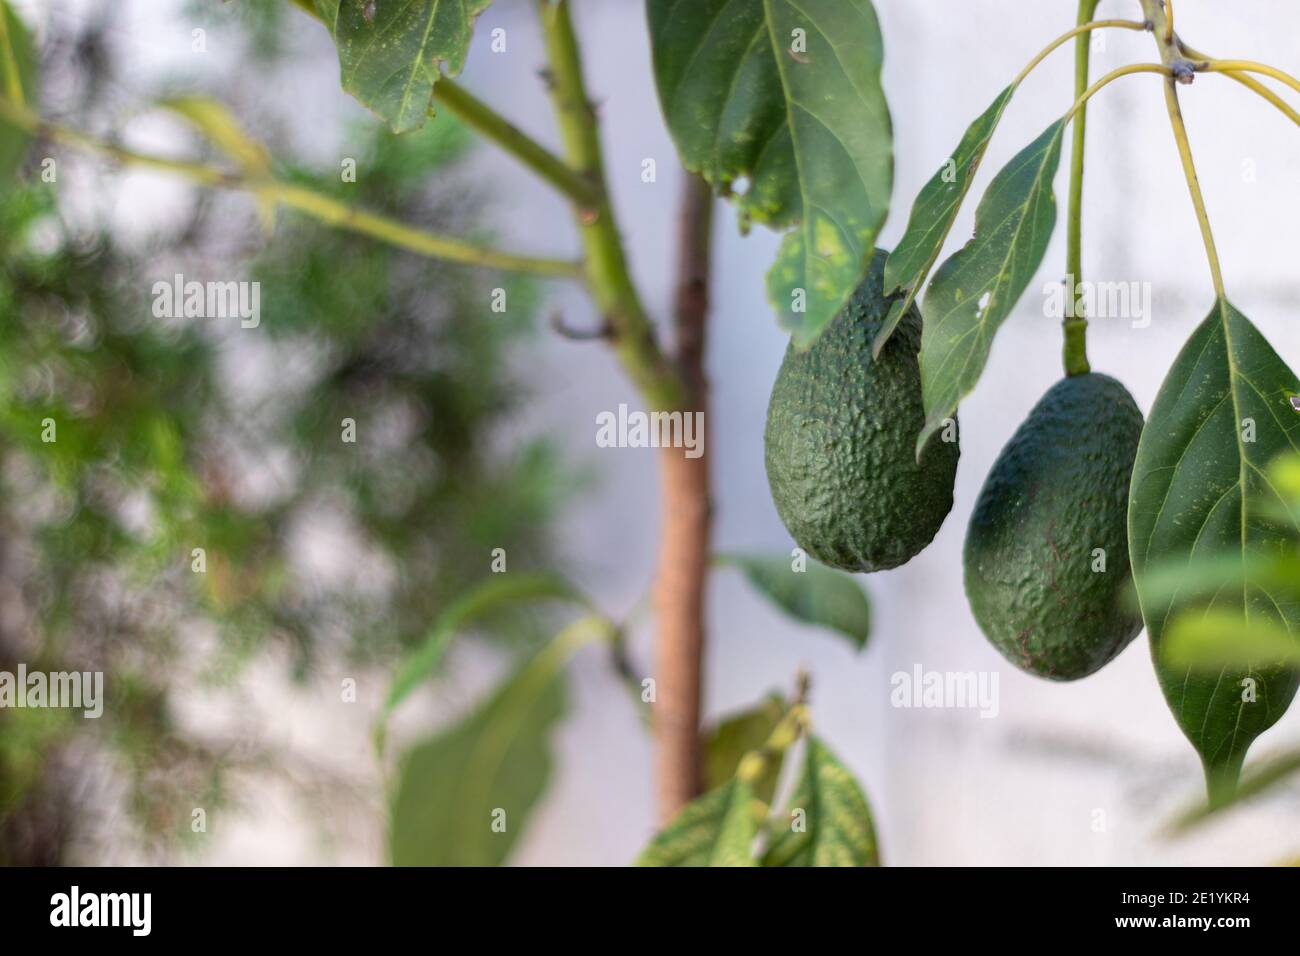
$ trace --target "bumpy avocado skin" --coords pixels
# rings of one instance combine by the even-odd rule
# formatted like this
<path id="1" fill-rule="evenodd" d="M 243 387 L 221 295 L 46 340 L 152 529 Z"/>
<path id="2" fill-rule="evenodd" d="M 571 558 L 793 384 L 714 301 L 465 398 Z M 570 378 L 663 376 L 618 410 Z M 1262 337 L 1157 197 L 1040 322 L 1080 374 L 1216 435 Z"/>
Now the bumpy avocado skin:
<path id="1" fill-rule="evenodd" d="M 918 465 L 914 442 L 924 423 L 918 360 L 922 317 L 913 305 L 874 362 L 871 346 L 893 300 L 883 295 L 884 252 L 878 249 L 869 274 L 848 303 L 809 350 L 788 349 L 772 391 L 766 427 L 766 469 L 772 496 L 780 517 L 798 545 L 821 562 L 851 572 L 872 572 L 902 565 L 930 544 L 951 508 L 959 450 L 955 425 L 948 441 L 940 435 L 929 443 Z"/>
<path id="2" fill-rule="evenodd" d="M 975 617 L 987 637 L 1010 662 L 1029 672 L 1052 680 L 1075 680 L 1096 672 L 1122 651 L 1142 629 L 1140 614 L 1130 609 L 1124 594 L 1131 575 L 1126 526 L 1130 482 L 1144 417 L 1123 385 L 1108 376 L 1092 373 L 1063 379 L 1046 393 L 1001 453 L 985 483 L 972 516 L 964 549 L 965 589 Z M 1095 571 L 1095 549 L 1105 549 L 1105 571 Z"/>

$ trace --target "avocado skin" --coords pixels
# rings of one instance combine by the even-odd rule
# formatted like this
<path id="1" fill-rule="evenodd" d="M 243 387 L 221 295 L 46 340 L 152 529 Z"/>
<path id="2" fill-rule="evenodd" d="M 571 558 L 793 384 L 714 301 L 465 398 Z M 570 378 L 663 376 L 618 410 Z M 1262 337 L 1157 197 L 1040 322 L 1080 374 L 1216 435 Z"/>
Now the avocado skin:
<path id="1" fill-rule="evenodd" d="M 883 295 L 884 251 L 877 250 L 869 274 L 841 311 L 806 352 L 789 346 L 771 394 L 765 435 L 767 476 L 777 512 L 797 544 L 822 563 L 852 572 L 870 572 L 902 566 L 932 541 L 952 506 L 959 447 L 957 441 L 931 440 L 918 466 L 914 442 L 924 423 L 918 360 L 922 318 L 915 306 L 910 308 L 875 362 L 871 356 L 872 343 L 894 300 Z"/>
<path id="2" fill-rule="evenodd" d="M 1051 680 L 1074 680 L 1093 674 L 1120 653 L 1142 629 L 1140 613 L 1129 607 L 1125 594 L 1131 575 L 1126 526 L 1130 481 L 1144 420 L 1126 387 L 1106 375 L 1091 373 L 1062 379 L 1046 393 L 1003 450 L 985 482 L 972 516 L 964 548 L 965 589 L 974 615 L 986 636 L 1009 661 L 1026 671 Z M 1106 572 L 1093 572 L 1095 548 L 1105 548 Z"/>

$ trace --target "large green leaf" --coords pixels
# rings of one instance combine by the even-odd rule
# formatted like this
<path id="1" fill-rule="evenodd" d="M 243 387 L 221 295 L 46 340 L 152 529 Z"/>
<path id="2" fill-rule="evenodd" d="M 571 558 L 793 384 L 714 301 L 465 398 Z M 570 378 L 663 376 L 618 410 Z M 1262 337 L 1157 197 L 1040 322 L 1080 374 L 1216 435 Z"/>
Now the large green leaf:
<path id="1" fill-rule="evenodd" d="M 566 711 L 562 668 L 574 650 L 600 630 L 585 619 L 575 624 L 504 683 L 464 720 L 409 750 L 401 760 L 391 805 L 390 854 L 394 865 L 494 866 L 503 862 L 523 830 L 533 806 L 544 790 L 551 771 L 550 735 Z"/>
<path id="2" fill-rule="evenodd" d="M 790 802 L 784 826 L 775 833 L 763 861 L 764 866 L 839 866 L 860 867 L 881 865 L 871 812 L 864 793 L 847 768 L 836 758 L 819 738 L 810 737 L 800 780 Z"/>
<path id="3" fill-rule="evenodd" d="M 739 866 L 756 866 L 752 846 L 757 833 L 757 823 L 754 812 L 754 794 L 752 788 L 741 779 L 733 779 L 722 786 L 703 795 L 690 803 L 656 836 L 638 859 L 637 866 L 660 867 Z"/>
<path id="4" fill-rule="evenodd" d="M 743 224 L 753 221 L 779 229 L 798 227 L 786 237 L 768 280 L 769 295 L 800 346 L 808 346 L 845 303 L 865 274 L 888 209 L 893 177 L 892 126 L 880 78 L 884 46 L 871 0 L 646 0 L 656 79 L 662 109 L 684 165 L 729 195 L 739 179 L 749 181 L 743 193 L 734 196 Z"/>
<path id="5" fill-rule="evenodd" d="M 36 98 L 36 59 L 30 37 L 22 21 L 4 0 L 0 0 L 0 96 L 12 103 L 31 106 Z M 0 120 L 0 190 L 6 189 L 21 162 L 31 138 L 29 133 Z"/>
<path id="6" fill-rule="evenodd" d="M 763 747 L 786 712 L 786 704 L 779 695 L 771 695 L 756 707 L 731 715 L 704 731 L 703 738 L 705 742 L 704 785 L 707 790 L 721 787 L 735 775 L 745 754 Z M 771 755 L 766 762 L 762 773 L 753 783 L 754 796 L 764 803 L 770 803 L 778 782 L 783 761 L 783 753 L 778 752 Z"/>
<path id="7" fill-rule="evenodd" d="M 1264 505 L 1280 501 L 1265 469 L 1279 454 L 1300 448 L 1300 419 L 1288 401 L 1300 388 L 1300 382 L 1249 320 L 1225 300 L 1220 300 L 1180 353 L 1161 388 L 1143 434 L 1135 464 L 1129 514 L 1130 549 L 1136 585 L 1161 687 L 1178 723 L 1201 756 L 1212 795 L 1232 790 L 1251 742 L 1282 715 L 1297 691 L 1297 672 L 1275 664 L 1223 668 L 1217 675 L 1167 663 L 1162 645 L 1173 616 L 1197 610 L 1235 613 L 1248 621 L 1258 619 L 1300 634 L 1300 605 L 1277 594 L 1276 582 L 1241 575 L 1238 583 L 1208 595 L 1158 594 L 1148 587 L 1148 571 L 1180 560 L 1189 566 L 1204 558 L 1236 555 L 1244 567 L 1259 557 L 1279 556 L 1292 547 L 1288 530 L 1266 516 Z"/>
<path id="8" fill-rule="evenodd" d="M 489 6 L 492 0 L 378 0 L 372 4 L 355 0 L 316 0 L 316 6 L 335 40 L 340 62 L 342 88 L 384 119 L 397 134 L 423 126 L 430 109 L 434 86 L 441 75 L 443 63 L 449 76 L 456 76 L 463 70 L 476 18 Z"/>
<path id="9" fill-rule="evenodd" d="M 871 622 L 870 604 L 865 591 L 850 575 L 809 560 L 805 570 L 795 572 L 788 557 L 767 557 L 736 555 L 719 555 L 716 561 L 739 568 L 752 586 L 788 615 L 801 622 L 836 632 L 848 638 L 859 651 L 864 647 L 869 637 Z"/>
<path id="10" fill-rule="evenodd" d="M 873 343 L 873 354 L 876 358 L 918 295 L 925 280 L 938 258 L 973 182 L 992 137 L 1017 87 L 1012 84 L 1002 91 L 986 111 L 969 126 L 957 148 L 920 192 L 913 206 L 906 231 L 888 258 L 885 269 L 885 290 L 888 295 L 906 294 L 894 303 Z"/>
<path id="11" fill-rule="evenodd" d="M 438 617 L 424 642 L 400 663 L 382 708 L 381 722 L 421 683 L 436 673 L 451 640 L 459 630 L 482 616 L 509 604 L 550 600 L 586 603 L 582 595 L 560 576 L 543 572 L 518 572 L 493 575 L 465 593 Z"/>
<path id="12" fill-rule="evenodd" d="M 974 237 L 938 269 L 927 291 L 923 307 L 924 323 L 920 363 L 926 421 L 917 441 L 918 454 L 933 434 L 956 412 L 958 402 L 974 388 L 984 368 L 994 335 L 1019 300 L 1042 261 L 1056 220 L 1056 202 L 1051 184 L 1059 166 L 1065 122 L 1060 119 L 1021 152 L 995 177 L 978 206 Z"/>

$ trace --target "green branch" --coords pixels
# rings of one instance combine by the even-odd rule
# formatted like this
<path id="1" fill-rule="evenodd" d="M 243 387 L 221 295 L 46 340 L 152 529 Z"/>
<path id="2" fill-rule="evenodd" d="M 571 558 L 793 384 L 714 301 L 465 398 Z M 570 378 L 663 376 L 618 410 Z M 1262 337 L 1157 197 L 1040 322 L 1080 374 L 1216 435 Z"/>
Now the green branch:
<path id="1" fill-rule="evenodd" d="M 409 226 L 394 219 L 362 209 L 296 184 L 273 179 L 254 178 L 191 161 L 171 159 L 138 152 L 96 138 L 78 130 L 41 119 L 30 110 L 0 98 L 0 116 L 33 135 L 103 155 L 121 165 L 146 168 L 180 176 L 204 186 L 241 190 L 303 212 L 329 225 L 366 236 L 426 257 L 462 264 L 557 278 L 580 278 L 581 265 L 573 261 L 518 255 Z"/>
<path id="2" fill-rule="evenodd" d="M 508 152 L 589 215 L 593 214 L 601 202 L 601 191 L 591 180 L 577 172 L 561 159 L 532 139 L 482 101 L 448 78 L 442 77 L 434 87 L 434 99 L 444 105 L 467 125 Z"/>
<path id="3" fill-rule="evenodd" d="M 600 192 L 599 203 L 590 215 L 576 209 L 577 223 L 585 253 L 584 262 L 586 281 L 592 296 L 610 328 L 617 356 L 652 408 L 661 410 L 682 408 L 688 392 L 678 372 L 657 343 L 654 330 L 633 283 L 605 182 L 603 155 L 597 120 L 585 87 L 579 50 L 567 0 L 537 0 L 550 69 L 550 92 L 569 165 L 596 185 Z"/>

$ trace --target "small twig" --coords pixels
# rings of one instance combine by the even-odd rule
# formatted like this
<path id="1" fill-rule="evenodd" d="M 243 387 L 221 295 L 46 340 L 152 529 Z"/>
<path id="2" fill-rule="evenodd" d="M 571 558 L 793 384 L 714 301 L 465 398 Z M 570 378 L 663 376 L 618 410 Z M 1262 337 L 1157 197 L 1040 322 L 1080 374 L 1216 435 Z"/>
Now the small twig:
<path id="1" fill-rule="evenodd" d="M 567 325 L 563 313 L 556 310 L 550 317 L 549 324 L 556 333 L 569 340 L 580 341 L 607 340 L 613 336 L 613 327 L 607 319 L 603 319 L 597 327 L 590 329 L 578 329 Z"/>

